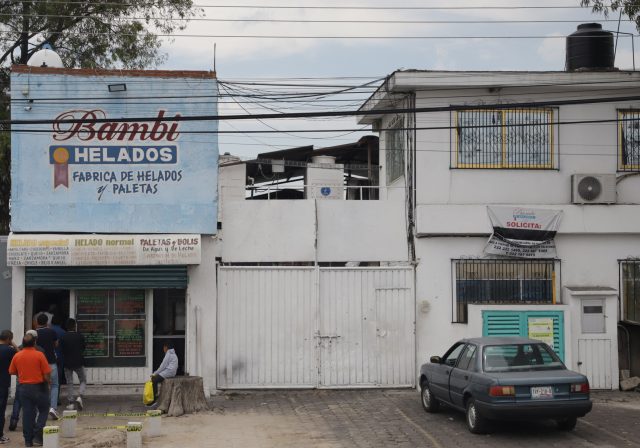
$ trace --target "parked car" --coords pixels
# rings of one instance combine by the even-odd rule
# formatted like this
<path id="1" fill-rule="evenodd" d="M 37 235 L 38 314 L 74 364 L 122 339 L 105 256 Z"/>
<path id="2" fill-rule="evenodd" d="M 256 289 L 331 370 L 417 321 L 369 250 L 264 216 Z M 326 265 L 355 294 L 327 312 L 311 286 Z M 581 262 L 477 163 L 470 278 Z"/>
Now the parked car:
<path id="1" fill-rule="evenodd" d="M 422 364 L 420 372 L 421 403 L 426 412 L 436 412 L 442 403 L 465 412 L 467 428 L 473 433 L 483 433 L 489 430 L 493 420 L 532 419 L 554 419 L 561 430 L 573 430 L 578 418 L 587 414 L 592 408 L 588 380 L 584 375 L 568 370 L 552 349 L 542 341 L 518 337 L 484 337 L 458 341 L 442 356 L 431 356 L 430 363 Z"/>

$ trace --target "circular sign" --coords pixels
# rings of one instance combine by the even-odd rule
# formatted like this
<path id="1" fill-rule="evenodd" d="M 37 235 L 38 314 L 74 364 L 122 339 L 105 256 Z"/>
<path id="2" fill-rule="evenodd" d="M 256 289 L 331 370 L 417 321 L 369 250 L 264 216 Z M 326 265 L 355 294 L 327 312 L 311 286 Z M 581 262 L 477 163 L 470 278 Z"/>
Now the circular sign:
<path id="1" fill-rule="evenodd" d="M 329 196 L 331 193 L 331 188 L 329 187 L 322 187 L 320 191 L 323 196 Z"/>

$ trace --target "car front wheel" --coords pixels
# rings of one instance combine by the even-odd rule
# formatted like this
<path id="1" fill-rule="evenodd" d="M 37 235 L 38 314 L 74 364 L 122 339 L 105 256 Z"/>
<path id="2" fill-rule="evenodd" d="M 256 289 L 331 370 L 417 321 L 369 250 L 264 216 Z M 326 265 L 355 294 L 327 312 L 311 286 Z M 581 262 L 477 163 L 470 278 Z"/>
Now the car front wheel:
<path id="1" fill-rule="evenodd" d="M 466 407 L 466 420 L 467 426 L 470 432 L 476 434 L 483 434 L 488 431 L 489 423 L 487 419 L 480 414 L 478 410 L 474 399 L 469 397 Z"/>
<path id="2" fill-rule="evenodd" d="M 434 413 L 438 411 L 440 403 L 433 395 L 427 383 L 426 382 L 422 384 L 421 391 L 421 400 L 424 410 L 430 413 Z"/>
<path id="3" fill-rule="evenodd" d="M 577 423 L 577 418 L 575 417 L 572 417 L 560 420 L 557 421 L 557 425 L 560 430 L 570 431 L 574 429 Z"/>

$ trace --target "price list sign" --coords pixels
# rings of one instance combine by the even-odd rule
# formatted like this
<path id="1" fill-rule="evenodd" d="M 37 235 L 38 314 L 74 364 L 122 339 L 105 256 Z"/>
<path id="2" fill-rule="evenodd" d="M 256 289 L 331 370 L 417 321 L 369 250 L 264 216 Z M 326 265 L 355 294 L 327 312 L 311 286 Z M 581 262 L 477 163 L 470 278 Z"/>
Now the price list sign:
<path id="1" fill-rule="evenodd" d="M 145 319 L 115 319 L 115 342 L 114 357 L 145 357 Z"/>
<path id="2" fill-rule="evenodd" d="M 108 320 L 77 320 L 77 330 L 85 337 L 85 345 L 84 356 L 88 358 L 96 358 L 109 357 L 109 346 L 108 341 L 109 327 Z"/>
<path id="3" fill-rule="evenodd" d="M 117 291 L 115 299 L 115 315 L 145 315 L 145 299 L 144 290 L 124 290 L 122 291 Z"/>
<path id="4" fill-rule="evenodd" d="M 108 291 L 96 290 L 98 291 L 78 291 L 76 298 L 76 315 L 108 315 Z"/>

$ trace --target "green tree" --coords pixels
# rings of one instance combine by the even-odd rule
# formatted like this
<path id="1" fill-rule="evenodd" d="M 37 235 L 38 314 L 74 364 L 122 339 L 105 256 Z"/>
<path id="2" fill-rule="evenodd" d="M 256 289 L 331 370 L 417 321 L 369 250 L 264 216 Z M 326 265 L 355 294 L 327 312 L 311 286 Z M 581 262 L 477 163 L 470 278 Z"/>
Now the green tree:
<path id="1" fill-rule="evenodd" d="M 161 38 L 185 28 L 188 20 L 200 14 L 201 10 L 195 7 L 192 0 L 0 0 L 0 119 L 8 119 L 10 115 L 9 86 L 9 69 L 12 64 L 26 64 L 32 55 L 46 45 L 53 47 L 67 68 L 126 68 L 131 69 L 152 68 L 163 62 L 166 56 L 161 52 Z M 0 129 L 0 234 L 9 233 L 10 164 L 10 136 L 6 129 Z"/>
<path id="2" fill-rule="evenodd" d="M 620 12 L 628 17 L 636 23 L 636 28 L 640 30 L 640 3 L 636 0 L 581 0 L 581 5 L 585 7 L 591 7 L 593 12 L 602 13 L 607 16 L 612 12 Z"/>

